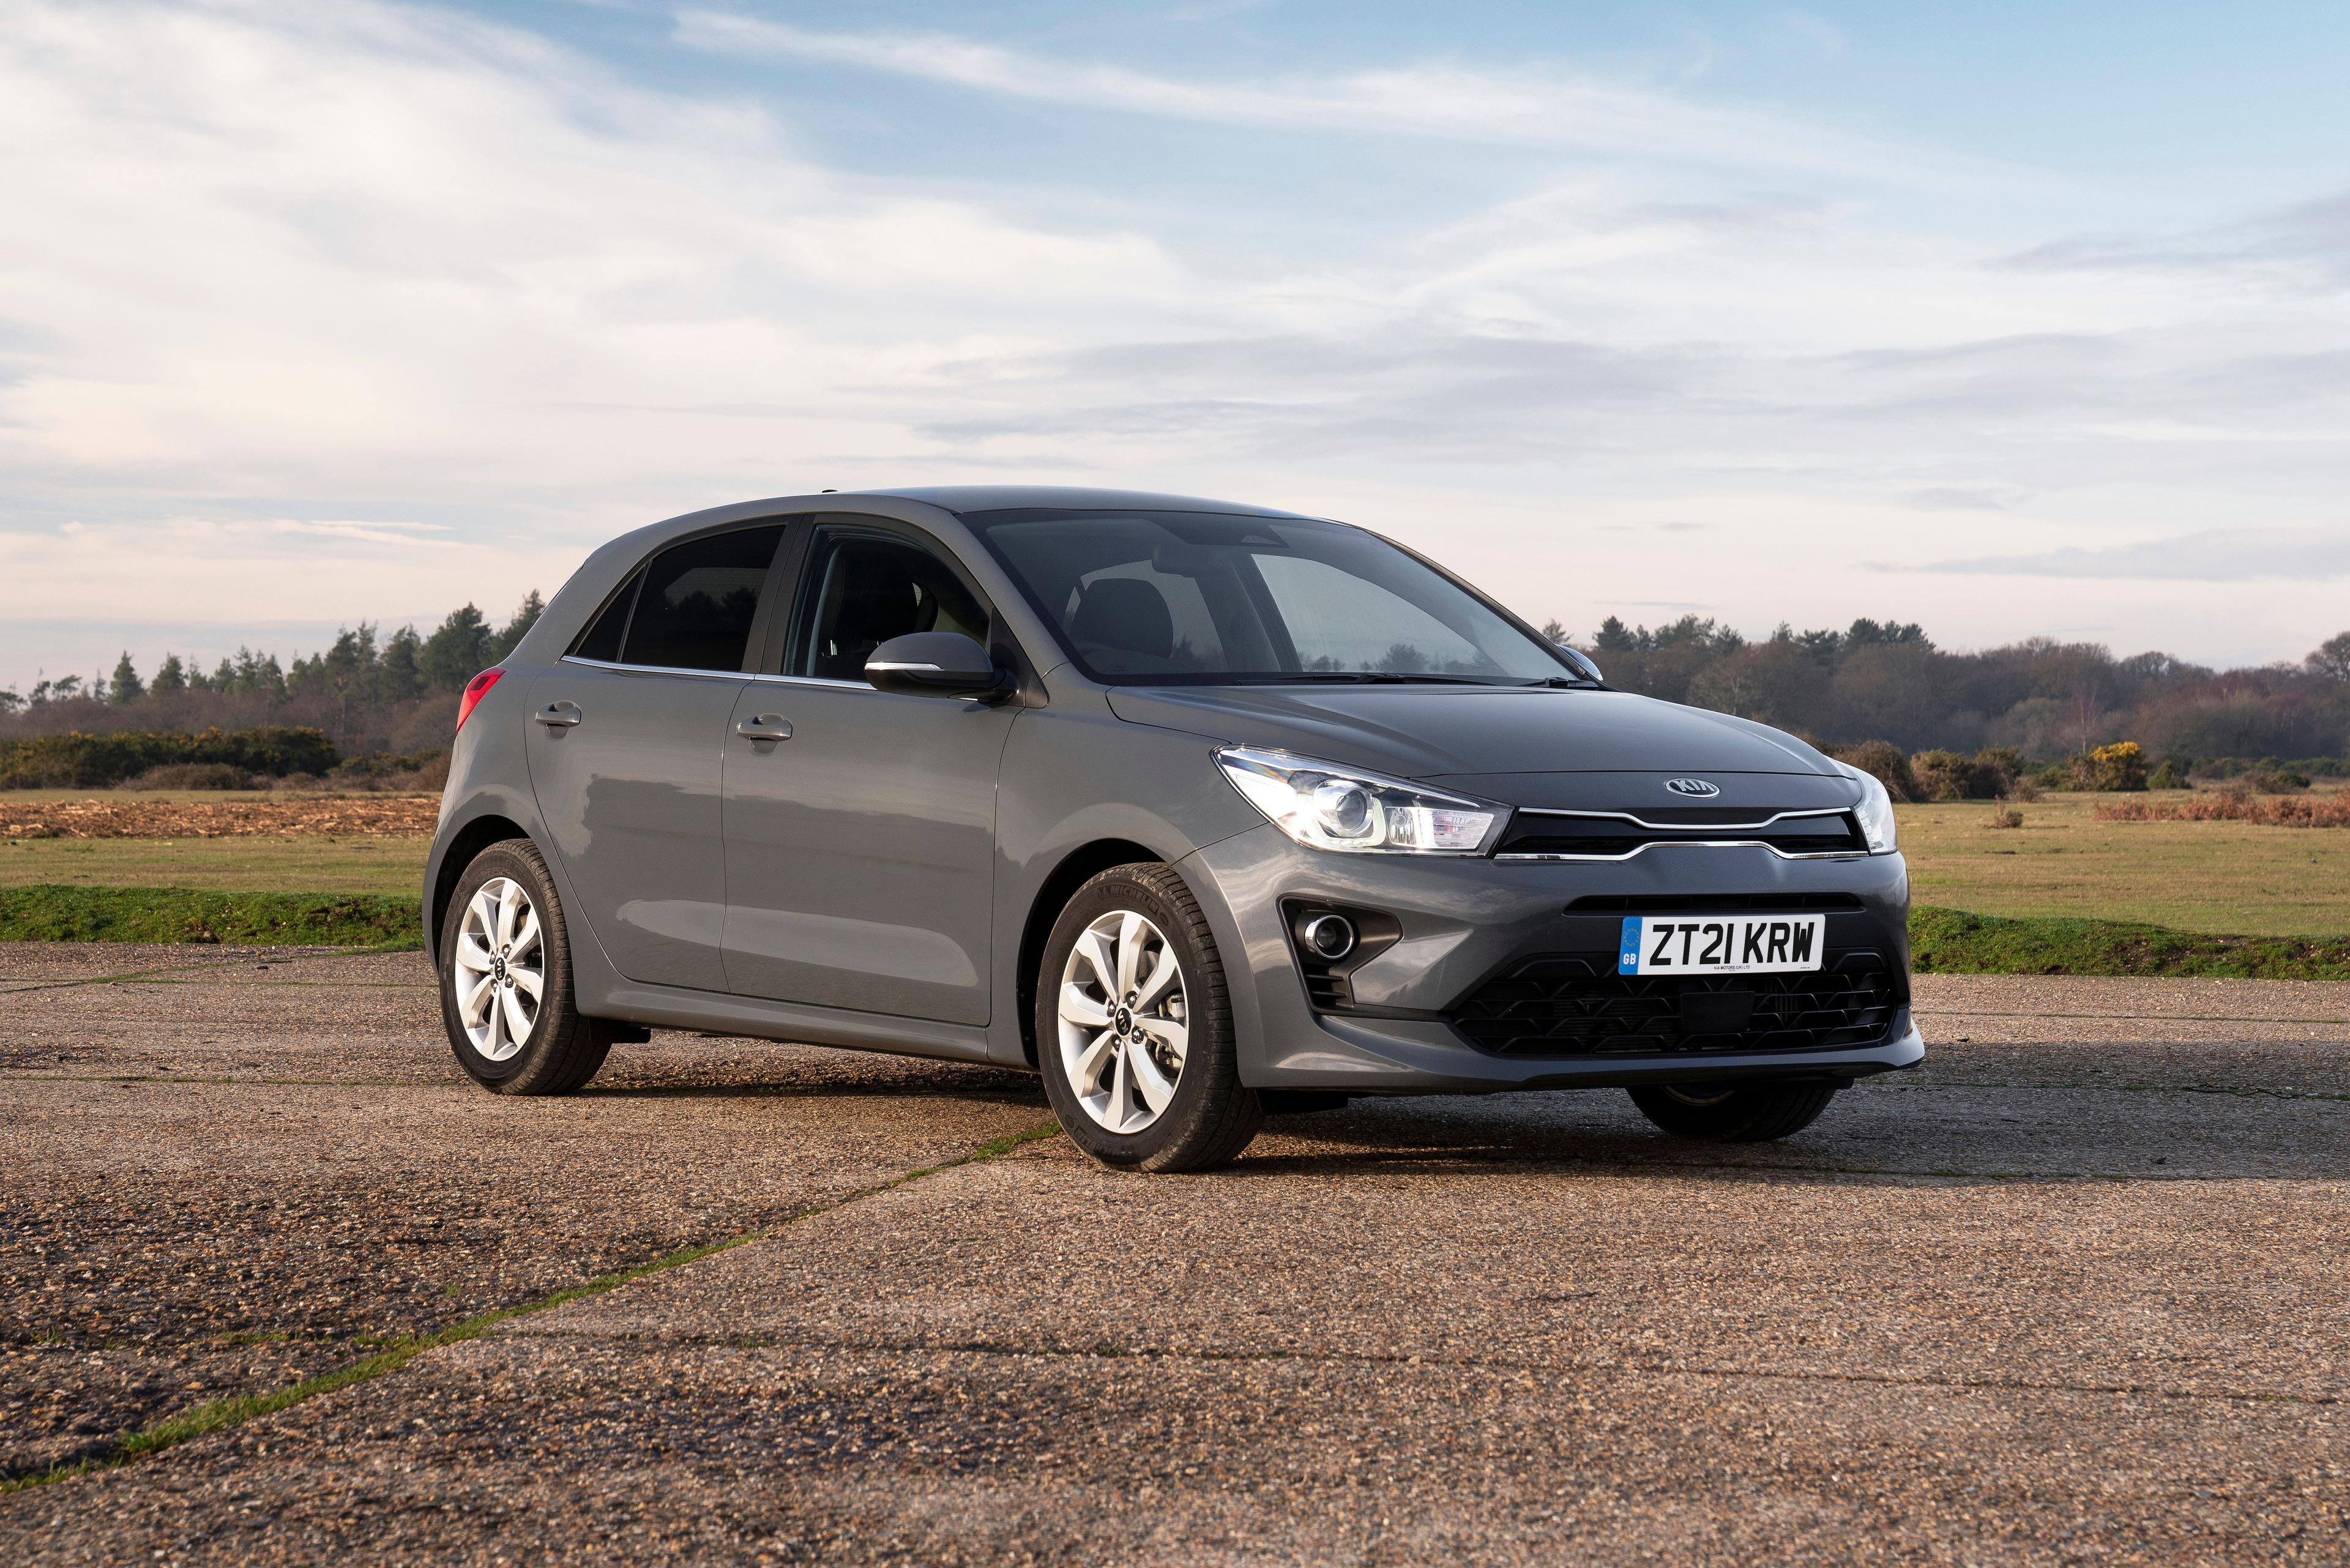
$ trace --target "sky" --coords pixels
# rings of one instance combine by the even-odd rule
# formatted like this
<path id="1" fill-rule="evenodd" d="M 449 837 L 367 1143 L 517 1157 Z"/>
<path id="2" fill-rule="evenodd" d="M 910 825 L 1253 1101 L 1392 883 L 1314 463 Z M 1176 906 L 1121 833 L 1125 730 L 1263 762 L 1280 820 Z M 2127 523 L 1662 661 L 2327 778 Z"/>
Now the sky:
<path id="1" fill-rule="evenodd" d="M 0 32 L 0 686 L 182 653 L 314 649 L 346 622 L 429 625 L 462 601 L 501 619 L 615 533 L 704 505 L 830 488 L 1006 482 L 1129 486 L 1266 504 L 1367 524 L 1440 558 L 1537 622 L 1716 617 L 1752 635 L 1872 617 L 1918 620 L 1946 648 L 2047 635 L 2224 665 L 2296 659 L 2350 618 L 2350 6 L 2132 4 L 1780 6 L 1178 0 L 1135 5 L 532 0 L 484 5 L 9 3 Z"/>

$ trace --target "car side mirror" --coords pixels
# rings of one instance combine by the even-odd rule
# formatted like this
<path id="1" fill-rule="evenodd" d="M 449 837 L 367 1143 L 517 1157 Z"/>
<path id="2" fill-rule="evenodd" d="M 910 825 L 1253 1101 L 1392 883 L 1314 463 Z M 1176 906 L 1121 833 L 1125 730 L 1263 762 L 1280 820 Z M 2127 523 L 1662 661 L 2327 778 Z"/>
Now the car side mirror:
<path id="1" fill-rule="evenodd" d="M 1594 660 L 1580 651 L 1564 643 L 1556 644 L 1559 653 L 1592 682 L 1604 684 L 1604 677 Z"/>
<path id="2" fill-rule="evenodd" d="M 871 652 L 864 667 L 865 678 L 878 690 L 906 694 L 948 697 L 979 697 L 1003 691 L 1009 680 L 977 641 L 962 633 L 936 631 L 903 635 L 882 642 Z"/>

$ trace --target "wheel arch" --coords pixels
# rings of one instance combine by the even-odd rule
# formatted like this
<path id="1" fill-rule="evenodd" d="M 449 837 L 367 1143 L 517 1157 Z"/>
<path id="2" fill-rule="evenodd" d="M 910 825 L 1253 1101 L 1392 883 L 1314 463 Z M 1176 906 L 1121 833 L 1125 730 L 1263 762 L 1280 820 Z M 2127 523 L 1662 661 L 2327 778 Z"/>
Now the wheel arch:
<path id="1" fill-rule="evenodd" d="M 1092 877 L 1117 866 L 1134 864 L 1170 864 L 1168 857 L 1137 841 L 1105 837 L 1074 847 L 1055 866 L 1034 897 L 1023 925 L 1017 971 L 1016 1004 L 1020 1040 L 1029 1065 L 1035 1066 L 1038 1061 L 1034 1013 L 1044 947 L 1055 923 L 1077 889 Z"/>
<path id="2" fill-rule="evenodd" d="M 438 961 L 438 935 L 457 885 L 473 860 L 493 843 L 532 837 L 519 823 L 492 812 L 469 820 L 452 835 L 440 858 L 424 929 L 425 950 Z"/>

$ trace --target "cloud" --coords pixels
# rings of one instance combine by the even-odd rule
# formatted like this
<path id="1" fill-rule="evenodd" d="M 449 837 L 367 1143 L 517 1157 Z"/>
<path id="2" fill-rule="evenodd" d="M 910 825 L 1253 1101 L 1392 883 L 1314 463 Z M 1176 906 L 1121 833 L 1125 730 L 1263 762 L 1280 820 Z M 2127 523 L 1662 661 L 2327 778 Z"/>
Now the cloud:
<path id="1" fill-rule="evenodd" d="M 375 1 L 19 4 L 0 9 L 0 620 L 103 622 L 109 660 L 123 618 L 386 618 L 550 588 L 593 543 L 653 518 L 753 495 L 968 478 L 1070 480 L 1264 500 L 1368 522 L 1492 582 L 1523 611 L 1586 625 L 1660 581 L 1742 625 L 1840 622 L 1877 604 L 1872 556 L 1950 555 L 1950 507 L 2000 502 L 1961 520 L 1981 556 L 2099 550 L 2115 518 L 2183 535 L 2211 516 L 2321 516 L 2341 492 L 2350 328 L 2334 296 L 2243 288 L 2205 271 L 2008 265 L 1979 235 L 2014 222 L 1990 165 L 1918 160 L 1991 182 L 1887 207 L 1878 171 L 1907 169 L 1906 150 L 1570 69 L 1461 62 L 1192 81 L 959 40 L 811 33 L 701 11 L 681 24 L 696 47 L 969 87 L 994 99 L 1339 138 L 1361 171 L 1435 171 L 1431 185 L 1383 187 L 1376 221 L 1331 238 L 1340 198 L 1301 182 L 1274 213 L 1202 178 L 1108 190 L 1078 161 L 989 183 L 922 167 L 922 137 L 955 135 L 985 103 L 899 127 L 915 165 L 896 176 L 828 167 L 798 134 L 795 102 L 650 86 L 525 31 Z M 1906 610 L 1951 638 L 2017 635 L 2078 610 L 2073 578 L 1985 580 L 1955 566 Z M 2148 644 L 2224 619 L 2186 576 L 2115 577 Z M 2284 652 L 2334 628 L 2335 588 L 2262 582 L 2257 628 Z M 62 660 L 0 637 L 0 683 Z M 2284 225 L 2314 245 L 2322 202 Z M 1461 189 L 1506 192 L 1465 211 Z"/>
<path id="2" fill-rule="evenodd" d="M 687 47 L 722 54 L 851 67 L 993 94 L 1079 108 L 1233 126 L 1439 138 L 1599 151 L 1751 167 L 1771 166 L 1894 177 L 1904 174 L 1900 150 L 1764 112 L 1701 106 L 1680 97 L 1585 74 L 1530 68 L 1509 70 L 1439 61 L 1347 74 L 1304 74 L 1253 80 L 1186 80 L 1115 66 L 1024 53 L 948 34 L 824 32 L 728 12 L 689 8 L 680 14 L 675 36 Z M 1906 177 L 1957 167 L 1962 161 L 1931 150 L 1909 149 Z"/>
<path id="3" fill-rule="evenodd" d="M 2094 548 L 2070 547 L 2031 554 L 1988 556 L 1943 561 L 1923 567 L 1885 568 L 1967 574 L 2097 579 L 2144 579 L 2196 582 L 2247 582 L 2271 579 L 2332 580 L 2350 576 L 2350 524 L 2330 526 L 2212 529 L 2159 539 Z"/>

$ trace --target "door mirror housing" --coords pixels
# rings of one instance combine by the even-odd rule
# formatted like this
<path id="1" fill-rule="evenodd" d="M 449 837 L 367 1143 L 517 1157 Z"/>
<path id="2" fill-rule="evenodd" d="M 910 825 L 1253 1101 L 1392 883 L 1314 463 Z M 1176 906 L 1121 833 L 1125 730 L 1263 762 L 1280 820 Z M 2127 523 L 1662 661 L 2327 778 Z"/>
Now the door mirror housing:
<path id="1" fill-rule="evenodd" d="M 1594 660 L 1580 651 L 1564 643 L 1556 644 L 1561 655 L 1587 679 L 1596 683 L 1604 683 L 1604 676 Z"/>
<path id="2" fill-rule="evenodd" d="M 877 690 L 907 694 L 965 698 L 989 696 L 1004 691 L 1010 682 L 1006 672 L 997 668 L 984 649 L 974 639 L 962 633 L 936 631 L 908 634 L 881 642 L 869 655 L 864 667 L 865 677 Z"/>

